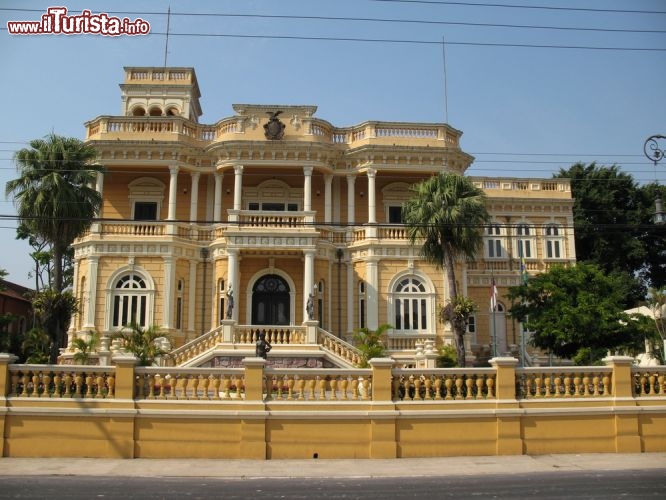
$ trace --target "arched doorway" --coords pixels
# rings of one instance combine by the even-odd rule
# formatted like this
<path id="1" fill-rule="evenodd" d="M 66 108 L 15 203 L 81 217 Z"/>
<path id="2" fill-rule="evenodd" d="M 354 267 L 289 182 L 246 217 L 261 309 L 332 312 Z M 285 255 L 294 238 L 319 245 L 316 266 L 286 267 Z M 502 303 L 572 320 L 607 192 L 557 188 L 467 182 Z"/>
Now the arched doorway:
<path id="1" fill-rule="evenodd" d="M 268 274 L 256 281 L 252 291 L 252 324 L 257 325 L 286 325 L 290 324 L 290 291 L 288 283 L 280 276 L 273 274 Z"/>

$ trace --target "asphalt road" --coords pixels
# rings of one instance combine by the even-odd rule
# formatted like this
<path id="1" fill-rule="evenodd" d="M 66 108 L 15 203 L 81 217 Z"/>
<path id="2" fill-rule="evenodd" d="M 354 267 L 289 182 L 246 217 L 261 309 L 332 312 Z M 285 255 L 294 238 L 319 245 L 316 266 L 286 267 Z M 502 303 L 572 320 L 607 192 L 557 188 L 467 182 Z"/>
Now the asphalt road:
<path id="1" fill-rule="evenodd" d="M 321 500 L 340 499 L 349 500 L 353 499 L 374 500 L 462 498 L 523 499 L 536 498 L 540 500 L 557 499 L 648 499 L 663 498 L 666 494 L 666 469 L 642 470 L 558 472 L 450 477 L 442 470 L 443 476 L 414 477 L 350 478 L 252 478 L 248 479 L 190 478 L 185 477 L 161 478 L 74 476 L 5 476 L 0 479 L 0 499 L 123 499 L 254 499 L 312 499 Z"/>

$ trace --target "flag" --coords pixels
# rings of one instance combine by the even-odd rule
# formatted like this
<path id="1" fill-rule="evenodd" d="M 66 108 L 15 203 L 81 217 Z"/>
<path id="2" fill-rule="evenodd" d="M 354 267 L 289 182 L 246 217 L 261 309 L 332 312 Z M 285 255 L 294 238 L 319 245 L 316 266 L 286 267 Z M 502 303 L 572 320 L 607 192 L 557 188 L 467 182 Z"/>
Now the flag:
<path id="1" fill-rule="evenodd" d="M 495 311 L 497 307 L 497 289 L 494 278 L 493 276 L 491 280 L 490 299 L 490 306 L 492 311 Z"/>

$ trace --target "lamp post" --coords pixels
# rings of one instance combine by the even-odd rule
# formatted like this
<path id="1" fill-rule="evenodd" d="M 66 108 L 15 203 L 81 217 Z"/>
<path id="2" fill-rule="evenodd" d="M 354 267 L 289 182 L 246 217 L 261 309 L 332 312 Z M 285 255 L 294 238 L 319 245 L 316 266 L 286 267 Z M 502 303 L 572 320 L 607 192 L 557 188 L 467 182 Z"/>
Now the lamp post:
<path id="1" fill-rule="evenodd" d="M 666 136 L 662 135 L 654 135 L 647 138 L 644 144 L 644 155 L 653 162 L 655 167 L 655 179 L 657 179 L 656 174 L 656 166 L 664 158 L 666 151 Z M 664 214 L 661 196 L 657 190 L 657 195 L 655 201 L 655 215 L 654 220 L 655 224 L 666 223 L 666 214 Z M 660 141 L 664 141 L 665 145 L 660 145 Z M 657 182 L 657 189 L 658 187 L 658 180 Z"/>

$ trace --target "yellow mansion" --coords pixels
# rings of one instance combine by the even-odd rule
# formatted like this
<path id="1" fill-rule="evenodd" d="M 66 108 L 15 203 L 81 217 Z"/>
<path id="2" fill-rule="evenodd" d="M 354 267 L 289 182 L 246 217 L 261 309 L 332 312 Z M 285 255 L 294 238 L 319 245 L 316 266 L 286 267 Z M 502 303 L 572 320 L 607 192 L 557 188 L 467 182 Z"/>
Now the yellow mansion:
<path id="1" fill-rule="evenodd" d="M 87 234 L 75 242 L 75 293 L 82 306 L 70 329 L 70 339 L 94 330 L 106 336 L 133 320 L 144 326 L 157 325 L 173 340 L 175 364 L 186 366 L 240 366 L 242 357 L 253 356 L 257 332 L 265 331 L 273 347 L 267 364 L 277 366 L 348 367 L 356 364 L 352 338 L 357 329 L 391 325 L 386 341 L 389 354 L 405 366 L 431 365 L 438 345 L 454 342 L 451 328 L 439 321 L 439 310 L 449 296 L 445 271 L 424 262 L 401 224 L 401 206 L 410 196 L 410 186 L 444 169 L 463 175 L 474 158 L 460 149 L 461 132 L 443 123 L 368 122 L 341 128 L 315 116 L 317 106 L 234 104 L 233 115 L 211 124 L 200 124 L 200 94 L 194 68 L 128 67 L 121 85 L 122 115 L 98 117 L 87 123 L 86 141 L 95 146 L 107 171 L 98 177 L 97 188 L 104 197 L 100 215 Z M 456 275 L 462 293 L 474 299 L 479 309 L 470 322 L 466 348 L 469 364 L 484 362 L 494 354 L 518 353 L 522 327 L 507 315 L 506 287 L 520 283 L 522 258 L 529 274 L 545 271 L 550 265 L 575 261 L 570 183 L 565 180 L 497 177 L 472 178 L 486 192 L 492 221 L 484 230 L 485 243 L 475 262 L 459 264 Z M 493 278 L 500 294 L 497 310 L 491 314 L 489 295 Z"/>

